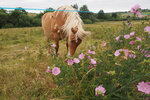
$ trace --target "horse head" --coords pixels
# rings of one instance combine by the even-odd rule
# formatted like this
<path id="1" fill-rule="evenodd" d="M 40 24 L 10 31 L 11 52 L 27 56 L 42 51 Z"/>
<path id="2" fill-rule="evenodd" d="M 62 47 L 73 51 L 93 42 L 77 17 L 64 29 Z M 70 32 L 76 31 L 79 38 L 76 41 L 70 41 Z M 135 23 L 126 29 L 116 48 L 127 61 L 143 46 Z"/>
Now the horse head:
<path id="1" fill-rule="evenodd" d="M 72 28 L 71 31 L 72 32 L 68 40 L 69 51 L 68 54 L 69 55 L 73 56 L 76 50 L 79 45 L 80 43 L 81 45 L 82 40 L 83 39 L 77 36 L 78 28 L 76 27 L 74 28 Z M 84 37 L 89 34 L 89 32 L 85 32 L 84 30 L 84 36 L 82 37 Z"/>

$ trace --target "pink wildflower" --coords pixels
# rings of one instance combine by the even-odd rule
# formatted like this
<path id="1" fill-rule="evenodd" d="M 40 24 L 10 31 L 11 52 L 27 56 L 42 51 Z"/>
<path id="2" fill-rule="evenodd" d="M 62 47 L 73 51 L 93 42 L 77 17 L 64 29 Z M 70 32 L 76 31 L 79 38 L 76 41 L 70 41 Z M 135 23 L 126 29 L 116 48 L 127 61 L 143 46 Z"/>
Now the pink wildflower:
<path id="1" fill-rule="evenodd" d="M 77 58 L 74 58 L 73 61 L 75 63 L 79 63 L 81 61 Z"/>
<path id="2" fill-rule="evenodd" d="M 21 60 L 24 60 L 24 57 L 22 57 Z"/>
<path id="3" fill-rule="evenodd" d="M 148 26 L 144 28 L 144 31 L 148 32 L 149 35 L 150 33 L 150 26 Z"/>
<path id="4" fill-rule="evenodd" d="M 88 56 L 88 59 L 91 59 L 91 56 Z"/>
<path id="5" fill-rule="evenodd" d="M 130 37 L 130 35 L 124 35 L 125 40 L 126 39 L 129 39 Z"/>
<path id="6" fill-rule="evenodd" d="M 105 72 L 108 74 L 110 74 L 110 72 Z"/>
<path id="7" fill-rule="evenodd" d="M 150 54 L 146 54 L 145 57 L 149 58 L 150 56 Z"/>
<path id="8" fill-rule="evenodd" d="M 53 52 L 52 48 L 51 50 L 50 48 L 49 52 Z"/>
<path id="9" fill-rule="evenodd" d="M 65 60 L 66 64 L 68 60 L 66 58 Z"/>
<path id="10" fill-rule="evenodd" d="M 95 88 L 95 95 L 98 96 L 99 94 L 103 96 L 104 96 L 105 92 L 106 92 L 105 88 L 101 85 Z"/>
<path id="11" fill-rule="evenodd" d="M 141 12 L 138 11 L 137 14 L 139 18 L 142 18 Z"/>
<path id="12" fill-rule="evenodd" d="M 115 56 L 119 56 L 120 55 L 120 51 L 124 51 L 124 54 L 127 55 L 128 55 L 128 51 L 130 50 L 127 49 L 120 49 L 116 50 L 114 54 Z"/>
<path id="13" fill-rule="evenodd" d="M 55 66 L 52 70 L 52 74 L 56 76 L 59 74 L 60 74 L 61 71 L 60 68 L 56 67 Z"/>
<path id="14" fill-rule="evenodd" d="M 134 36 L 135 32 L 134 31 L 130 33 L 130 36 Z"/>
<path id="15" fill-rule="evenodd" d="M 97 63 L 100 64 L 101 64 L 101 62 Z"/>
<path id="16" fill-rule="evenodd" d="M 139 83 L 138 82 L 137 88 L 139 89 L 137 90 L 145 93 L 147 94 L 150 94 L 150 82 L 143 82 L 143 81 Z"/>
<path id="17" fill-rule="evenodd" d="M 132 7 L 135 11 L 136 10 L 140 9 L 140 5 L 138 4 Z"/>
<path id="18" fill-rule="evenodd" d="M 117 38 L 116 36 L 116 40 L 119 41 L 120 37 L 120 34 Z"/>
<path id="19" fill-rule="evenodd" d="M 95 64 L 92 66 L 96 67 L 98 65 Z"/>
<path id="20" fill-rule="evenodd" d="M 50 66 L 48 66 L 46 72 L 49 73 L 53 71 L 50 70 Z"/>
<path id="21" fill-rule="evenodd" d="M 93 66 L 89 66 L 89 69 L 93 68 L 91 67 Z"/>
<path id="22" fill-rule="evenodd" d="M 130 58 L 134 58 L 135 60 L 136 56 L 135 54 L 130 54 L 129 56 Z"/>
<path id="23" fill-rule="evenodd" d="M 138 41 L 142 41 L 140 37 L 136 37 L 136 38 Z"/>
<path id="24" fill-rule="evenodd" d="M 119 56 L 120 54 L 120 49 L 118 50 L 116 50 L 114 54 L 115 56 Z"/>
<path id="25" fill-rule="evenodd" d="M 138 49 L 139 50 L 141 46 L 139 44 L 136 49 Z"/>
<path id="26" fill-rule="evenodd" d="M 52 44 L 51 47 L 56 47 L 56 45 L 54 44 Z"/>
<path id="27" fill-rule="evenodd" d="M 74 62 L 72 61 L 74 60 L 68 59 L 68 65 L 71 65 L 69 66 L 73 65 Z"/>
<path id="28" fill-rule="evenodd" d="M 95 54 L 95 51 L 91 51 L 92 54 Z"/>
<path id="29" fill-rule="evenodd" d="M 88 54 L 95 54 L 95 51 L 88 50 Z"/>
<path id="30" fill-rule="evenodd" d="M 136 4 L 138 5 L 133 6 L 130 11 L 135 15 L 138 11 L 140 9 L 140 5 Z"/>
<path id="31" fill-rule="evenodd" d="M 107 43 L 106 42 L 102 45 L 105 47 L 106 47 Z"/>
<path id="32" fill-rule="evenodd" d="M 96 65 L 96 61 L 93 59 L 92 58 L 90 63 L 94 65 L 95 63 Z"/>
<path id="33" fill-rule="evenodd" d="M 82 52 L 79 56 L 79 57 L 81 60 L 84 59 L 85 56 Z"/>
<path id="34" fill-rule="evenodd" d="M 91 54 L 92 53 L 91 50 L 88 50 L 88 54 Z"/>
<path id="35" fill-rule="evenodd" d="M 133 45 L 136 43 L 134 41 L 129 41 L 131 42 L 128 44 Z"/>

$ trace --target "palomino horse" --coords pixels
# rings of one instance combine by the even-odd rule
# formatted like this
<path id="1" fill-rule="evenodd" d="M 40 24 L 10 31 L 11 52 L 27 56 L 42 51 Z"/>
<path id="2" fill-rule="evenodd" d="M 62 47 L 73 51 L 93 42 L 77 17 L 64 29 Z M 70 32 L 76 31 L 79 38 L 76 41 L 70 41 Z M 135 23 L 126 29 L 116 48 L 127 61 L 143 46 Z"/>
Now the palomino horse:
<path id="1" fill-rule="evenodd" d="M 79 15 L 76 11 L 63 11 L 64 10 L 76 10 L 73 7 L 69 6 L 62 6 L 57 9 L 62 11 L 60 11 L 56 11 L 52 13 L 45 13 L 42 18 L 42 28 L 44 32 L 46 39 L 47 43 L 51 42 L 50 41 L 50 39 L 54 40 L 56 47 L 55 46 L 56 51 L 56 55 L 57 55 L 59 46 L 59 40 L 61 40 L 65 38 L 67 39 L 67 43 L 66 43 L 68 54 L 69 55 L 73 56 L 75 52 L 75 51 L 78 46 L 82 41 L 82 39 L 90 32 L 85 32 L 83 28 L 82 27 L 83 22 L 82 21 Z"/>

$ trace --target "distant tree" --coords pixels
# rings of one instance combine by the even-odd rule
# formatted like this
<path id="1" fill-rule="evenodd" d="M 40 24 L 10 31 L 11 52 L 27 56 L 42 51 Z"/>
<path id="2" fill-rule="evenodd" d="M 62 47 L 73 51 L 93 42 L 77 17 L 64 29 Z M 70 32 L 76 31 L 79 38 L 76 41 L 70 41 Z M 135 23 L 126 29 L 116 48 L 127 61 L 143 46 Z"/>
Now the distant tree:
<path id="1" fill-rule="evenodd" d="M 0 12 L 7 13 L 6 10 L 2 9 L 0 9 Z"/>
<path id="2" fill-rule="evenodd" d="M 94 22 L 98 21 L 97 16 L 97 14 L 91 13 L 90 18 L 89 19 L 93 22 L 91 23 L 96 23 Z"/>
<path id="3" fill-rule="evenodd" d="M 76 4 L 70 6 L 72 6 L 72 7 L 78 10 L 78 5 Z"/>
<path id="4" fill-rule="evenodd" d="M 85 24 L 92 24 L 93 23 L 90 19 L 87 19 L 83 20 Z"/>
<path id="5" fill-rule="evenodd" d="M 97 18 L 100 19 L 104 19 L 105 17 L 104 11 L 102 10 L 101 9 L 98 13 Z"/>
<path id="6" fill-rule="evenodd" d="M 4 10 L 0 10 L 0 28 L 1 28 L 6 24 L 8 19 L 8 15 Z"/>
<path id="7" fill-rule="evenodd" d="M 45 10 L 47 11 L 44 11 L 44 14 L 48 12 L 54 12 L 54 9 L 50 7 Z"/>
<path id="8" fill-rule="evenodd" d="M 117 18 L 117 13 L 112 13 L 112 17 L 115 18 Z"/>
<path id="9" fill-rule="evenodd" d="M 32 26 L 31 19 L 28 15 L 22 14 L 18 17 L 18 22 L 16 23 L 16 27 L 28 27 Z"/>
<path id="10" fill-rule="evenodd" d="M 54 12 L 54 9 L 50 7 L 48 8 L 42 13 L 42 12 L 36 15 L 35 18 L 37 18 L 41 19 L 44 14 L 48 12 Z"/>
<path id="11" fill-rule="evenodd" d="M 105 17 L 104 11 L 102 10 L 101 9 L 98 13 L 98 14 L 97 18 L 100 19 L 104 19 Z"/>
<path id="12" fill-rule="evenodd" d="M 83 5 L 80 9 L 81 13 L 80 11 L 79 13 L 82 19 L 90 19 L 91 13 L 90 13 L 88 8 L 87 5 Z M 87 12 L 82 12 L 82 11 L 86 11 Z"/>
<path id="13" fill-rule="evenodd" d="M 14 27 L 22 27 L 29 26 L 29 24 L 25 24 L 30 22 L 28 21 L 29 17 L 28 14 L 23 8 L 22 11 L 20 7 L 19 9 L 16 9 L 10 12 L 8 22 L 9 23 L 13 24 Z"/>

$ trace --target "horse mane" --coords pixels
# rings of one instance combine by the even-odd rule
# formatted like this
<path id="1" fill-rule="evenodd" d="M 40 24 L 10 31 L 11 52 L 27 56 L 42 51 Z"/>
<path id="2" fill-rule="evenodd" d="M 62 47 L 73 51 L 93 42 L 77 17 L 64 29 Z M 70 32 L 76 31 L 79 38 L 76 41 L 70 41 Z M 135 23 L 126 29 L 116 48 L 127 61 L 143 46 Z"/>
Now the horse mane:
<path id="1" fill-rule="evenodd" d="M 75 38 L 77 41 L 77 38 L 83 39 L 83 38 L 86 34 L 87 32 L 84 31 L 83 26 L 82 28 L 83 23 L 80 17 L 80 16 L 76 10 L 75 12 L 76 8 L 75 10 L 72 6 L 62 6 L 57 9 L 60 10 L 59 12 L 58 10 L 56 13 L 56 17 L 60 12 L 61 14 L 61 9 L 62 10 L 70 10 L 68 11 L 63 11 L 63 13 L 62 17 L 66 17 L 67 16 L 65 23 L 61 28 L 65 33 L 68 38 L 70 36 L 72 32 L 71 29 L 74 28 L 78 28 L 78 30 L 76 34 L 75 33 Z"/>

